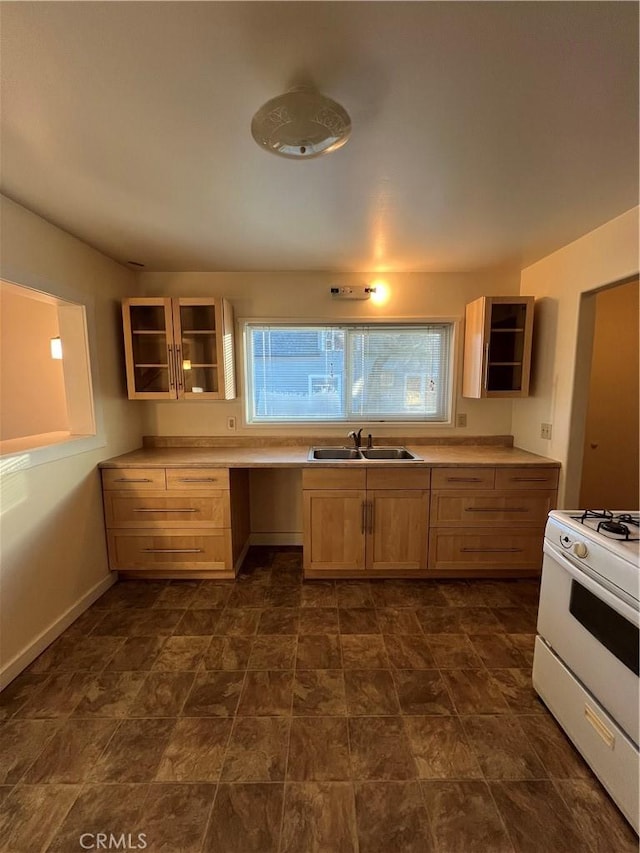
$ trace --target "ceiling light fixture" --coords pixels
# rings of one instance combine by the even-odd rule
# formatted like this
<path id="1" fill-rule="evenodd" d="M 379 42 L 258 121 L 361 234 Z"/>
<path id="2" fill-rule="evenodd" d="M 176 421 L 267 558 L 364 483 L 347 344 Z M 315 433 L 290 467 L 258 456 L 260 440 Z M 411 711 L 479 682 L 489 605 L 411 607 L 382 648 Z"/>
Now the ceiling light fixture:
<path id="1" fill-rule="evenodd" d="M 351 133 L 351 122 L 348 114 L 341 105 L 311 88 L 299 87 L 266 102 L 254 115 L 251 125 L 252 136 L 259 145 L 272 153 L 291 159 L 310 159 L 336 150 L 347 142 Z"/>

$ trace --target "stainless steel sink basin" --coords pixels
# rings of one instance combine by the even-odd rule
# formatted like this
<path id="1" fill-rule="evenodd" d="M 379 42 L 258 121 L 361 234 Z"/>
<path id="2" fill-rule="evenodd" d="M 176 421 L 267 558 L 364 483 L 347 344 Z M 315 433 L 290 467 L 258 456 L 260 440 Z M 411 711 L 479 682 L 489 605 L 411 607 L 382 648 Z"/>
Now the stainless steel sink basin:
<path id="1" fill-rule="evenodd" d="M 403 447 L 378 447 L 380 448 L 362 449 L 361 453 L 365 460 L 418 460 L 419 458 Z"/>
<path id="2" fill-rule="evenodd" d="M 308 461 L 355 461 L 359 460 L 372 461 L 422 461 L 420 457 L 416 456 L 404 447 L 381 447 L 357 450 L 353 448 L 343 447 L 311 447 L 308 456 Z"/>
<path id="3" fill-rule="evenodd" d="M 316 460 L 331 461 L 359 460 L 362 458 L 360 452 L 354 449 L 342 447 L 311 447 L 308 457 L 310 461 Z"/>

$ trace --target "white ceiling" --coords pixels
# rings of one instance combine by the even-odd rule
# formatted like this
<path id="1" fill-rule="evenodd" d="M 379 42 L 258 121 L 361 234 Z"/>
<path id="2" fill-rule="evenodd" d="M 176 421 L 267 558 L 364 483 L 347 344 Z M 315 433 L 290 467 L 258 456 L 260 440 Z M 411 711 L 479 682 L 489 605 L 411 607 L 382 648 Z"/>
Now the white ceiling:
<path id="1" fill-rule="evenodd" d="M 153 270 L 222 270 L 455 271 L 507 264 L 525 265 L 638 204 L 638 5 L 632 2 L 317 2 L 2 2 L 2 192 L 122 262 L 136 260 Z M 283 160 L 260 149 L 250 136 L 251 115 L 267 100 L 301 82 L 310 82 L 348 109 L 354 126 L 350 142 L 334 154 L 310 161 Z"/>

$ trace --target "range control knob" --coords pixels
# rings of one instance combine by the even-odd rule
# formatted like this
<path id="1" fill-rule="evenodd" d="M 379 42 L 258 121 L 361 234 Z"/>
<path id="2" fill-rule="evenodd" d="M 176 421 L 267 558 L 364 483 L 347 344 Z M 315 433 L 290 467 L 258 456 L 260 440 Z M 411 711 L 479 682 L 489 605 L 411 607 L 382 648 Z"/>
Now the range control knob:
<path id="1" fill-rule="evenodd" d="M 573 547 L 573 552 L 576 556 L 580 558 L 584 558 L 587 556 L 588 552 L 587 546 L 582 542 L 576 542 Z"/>

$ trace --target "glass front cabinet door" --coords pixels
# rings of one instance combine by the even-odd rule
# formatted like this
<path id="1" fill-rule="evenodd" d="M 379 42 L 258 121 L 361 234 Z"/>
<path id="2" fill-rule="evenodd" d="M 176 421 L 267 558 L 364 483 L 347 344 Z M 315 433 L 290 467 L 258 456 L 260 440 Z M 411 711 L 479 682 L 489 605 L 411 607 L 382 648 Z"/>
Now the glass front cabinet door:
<path id="1" fill-rule="evenodd" d="M 226 300 L 213 298 L 158 298 L 126 298 L 122 305 L 128 395 L 130 399 L 232 399 L 236 396 L 233 351 L 233 319 L 231 306 Z"/>
<path id="2" fill-rule="evenodd" d="M 531 357 L 534 297 L 482 297 L 466 305 L 465 320 L 463 381 L 463 396 L 472 398 L 495 397 L 521 397 L 528 396 Z"/>

